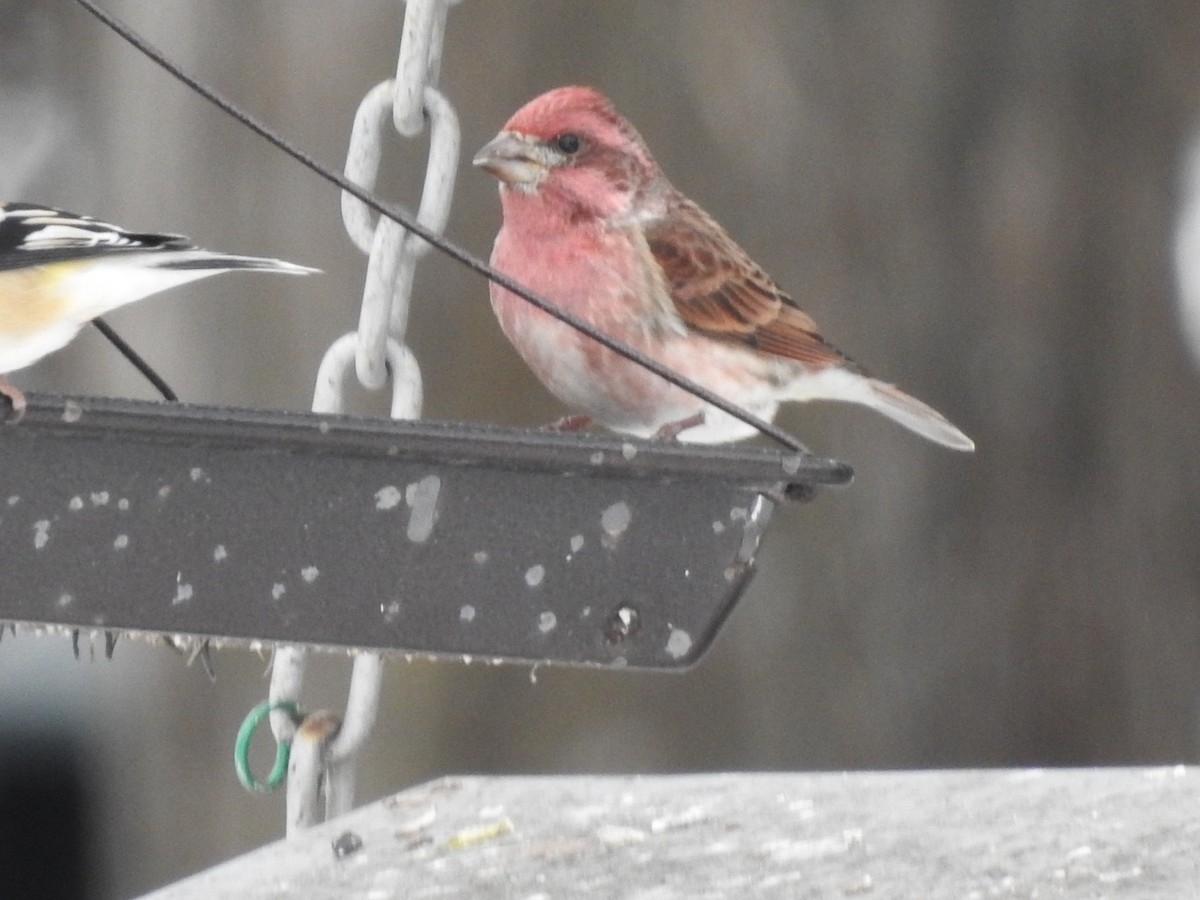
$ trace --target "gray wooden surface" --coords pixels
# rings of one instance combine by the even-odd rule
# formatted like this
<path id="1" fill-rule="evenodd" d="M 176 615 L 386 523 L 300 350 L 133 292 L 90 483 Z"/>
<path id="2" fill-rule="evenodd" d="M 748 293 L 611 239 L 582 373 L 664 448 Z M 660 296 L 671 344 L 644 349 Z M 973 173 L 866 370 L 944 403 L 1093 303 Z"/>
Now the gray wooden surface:
<path id="1" fill-rule="evenodd" d="M 1155 769 L 938 771 L 911 773 L 751 774 L 597 777 L 451 777 L 423 785 L 361 808 L 292 842 L 280 841 L 149 895 L 157 900 L 233 898 L 636 898 L 640 900 L 741 897 L 988 898 L 993 897 L 1200 898 L 1200 768 Z M 332 844 L 348 831 L 362 840 L 361 849 L 339 859 Z"/>

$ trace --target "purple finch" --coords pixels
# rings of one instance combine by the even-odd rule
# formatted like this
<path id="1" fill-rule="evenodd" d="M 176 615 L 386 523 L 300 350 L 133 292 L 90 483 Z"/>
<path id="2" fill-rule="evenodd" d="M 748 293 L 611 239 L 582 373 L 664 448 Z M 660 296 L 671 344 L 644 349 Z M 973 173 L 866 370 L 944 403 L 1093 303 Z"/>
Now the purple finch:
<path id="1" fill-rule="evenodd" d="M 572 85 L 547 92 L 520 108 L 473 162 L 499 178 L 503 220 L 491 257 L 492 266 L 600 329 L 762 418 L 772 419 L 781 401 L 838 400 L 867 405 L 927 439 L 957 450 L 974 450 L 973 442 L 938 412 L 887 383 L 875 379 L 823 338 L 813 319 L 772 280 L 709 215 L 670 184 L 636 130 L 594 89 Z M 710 443 L 738 440 L 756 433 L 751 426 L 715 408 L 599 344 L 494 283 L 490 301 L 504 333 L 538 378 L 568 407 L 616 431 L 644 437 L 679 432 L 680 440 Z"/>

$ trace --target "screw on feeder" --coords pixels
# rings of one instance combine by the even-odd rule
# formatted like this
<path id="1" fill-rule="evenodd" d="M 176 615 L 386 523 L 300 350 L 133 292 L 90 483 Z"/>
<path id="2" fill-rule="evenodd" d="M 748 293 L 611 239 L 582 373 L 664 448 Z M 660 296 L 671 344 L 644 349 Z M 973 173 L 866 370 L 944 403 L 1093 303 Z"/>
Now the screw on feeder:
<path id="1" fill-rule="evenodd" d="M 605 636 L 608 642 L 615 645 L 621 643 L 637 634 L 640 629 L 640 614 L 636 608 L 628 605 L 622 605 L 615 610 L 606 621 L 604 631 Z"/>

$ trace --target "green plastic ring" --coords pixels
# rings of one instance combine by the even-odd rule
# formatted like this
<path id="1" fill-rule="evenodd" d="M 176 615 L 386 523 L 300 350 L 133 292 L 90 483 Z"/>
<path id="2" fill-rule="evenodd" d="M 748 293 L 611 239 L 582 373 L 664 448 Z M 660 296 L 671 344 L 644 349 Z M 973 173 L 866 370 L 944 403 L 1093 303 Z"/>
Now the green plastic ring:
<path id="1" fill-rule="evenodd" d="M 279 710 L 286 711 L 294 721 L 299 719 L 299 709 L 297 703 L 290 701 L 273 702 L 265 701 L 252 709 L 239 729 L 235 743 L 234 756 L 235 769 L 240 783 L 248 791 L 259 793 L 268 793 L 278 788 L 286 776 L 290 752 L 290 742 L 277 742 L 275 763 L 270 773 L 263 782 L 258 781 L 251 772 L 248 758 L 250 742 L 258 726 L 273 712 Z"/>

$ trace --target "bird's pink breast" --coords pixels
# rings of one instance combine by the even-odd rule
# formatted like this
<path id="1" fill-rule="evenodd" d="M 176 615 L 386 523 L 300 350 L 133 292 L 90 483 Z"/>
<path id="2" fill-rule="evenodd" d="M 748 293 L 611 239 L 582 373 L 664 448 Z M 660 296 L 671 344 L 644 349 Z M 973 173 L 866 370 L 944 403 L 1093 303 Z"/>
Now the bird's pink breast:
<path id="1" fill-rule="evenodd" d="M 763 374 L 745 349 L 680 332 L 680 325 L 652 302 L 651 261 L 643 243 L 628 228 L 607 228 L 600 224 L 554 224 L 537 215 L 536 203 L 505 204 L 505 223 L 497 238 L 492 257 L 493 266 L 611 336 L 632 345 L 676 371 L 736 401 L 753 403 L 764 384 Z M 536 376 L 574 412 L 586 413 L 612 429 L 649 436 L 662 425 L 682 419 L 704 408 L 700 401 L 501 288 L 491 285 L 491 302 L 503 331 Z"/>

